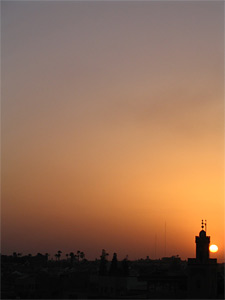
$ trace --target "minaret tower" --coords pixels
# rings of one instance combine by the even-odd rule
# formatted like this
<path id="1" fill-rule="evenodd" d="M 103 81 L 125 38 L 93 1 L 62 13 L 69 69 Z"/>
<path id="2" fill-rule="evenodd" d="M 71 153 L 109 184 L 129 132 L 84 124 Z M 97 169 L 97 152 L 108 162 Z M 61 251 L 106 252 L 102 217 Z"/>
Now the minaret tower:
<path id="1" fill-rule="evenodd" d="M 209 259 L 209 251 L 210 237 L 208 236 L 206 236 L 206 219 L 204 224 L 203 219 L 202 222 L 201 226 L 202 230 L 200 231 L 199 236 L 197 236 L 195 237 L 196 249 L 196 260 L 200 262 L 201 263 L 206 263 Z"/>
<path id="2" fill-rule="evenodd" d="M 217 299 L 217 259 L 209 259 L 209 252 L 210 236 L 206 236 L 206 219 L 204 223 L 202 219 L 201 230 L 198 236 L 195 237 L 196 249 L 196 258 L 188 258 L 188 281 L 187 298 L 192 299 Z"/>

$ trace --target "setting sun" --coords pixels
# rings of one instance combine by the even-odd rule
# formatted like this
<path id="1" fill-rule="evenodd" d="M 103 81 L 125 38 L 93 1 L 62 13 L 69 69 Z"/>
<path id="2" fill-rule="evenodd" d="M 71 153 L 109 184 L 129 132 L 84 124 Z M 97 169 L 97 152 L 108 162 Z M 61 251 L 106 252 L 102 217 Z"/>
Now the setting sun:
<path id="1" fill-rule="evenodd" d="M 210 251 L 210 252 L 214 253 L 218 251 L 218 246 L 216 245 L 211 245 L 209 249 Z"/>

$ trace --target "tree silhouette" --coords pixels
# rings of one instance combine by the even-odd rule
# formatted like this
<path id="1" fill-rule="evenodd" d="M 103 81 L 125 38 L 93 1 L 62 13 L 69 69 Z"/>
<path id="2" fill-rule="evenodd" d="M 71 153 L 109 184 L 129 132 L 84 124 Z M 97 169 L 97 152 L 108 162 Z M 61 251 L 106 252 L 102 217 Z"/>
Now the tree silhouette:
<path id="1" fill-rule="evenodd" d="M 83 261 L 85 257 L 85 256 L 84 252 L 82 252 L 84 251 L 80 252 L 80 257 Z"/>
<path id="2" fill-rule="evenodd" d="M 71 253 L 69 254 L 71 258 L 71 265 L 73 265 L 74 258 L 75 256 L 73 252 L 69 252 Z"/>
<path id="3" fill-rule="evenodd" d="M 81 253 L 79 249 L 77 252 L 76 258 L 77 257 L 79 263 L 80 253 Z"/>
<path id="4" fill-rule="evenodd" d="M 117 262 L 118 263 L 117 259 L 117 255 L 115 252 L 113 255 L 112 261 L 110 267 L 109 274 L 112 275 L 117 275 L 118 273 L 118 266 Z"/>
<path id="5" fill-rule="evenodd" d="M 58 255 L 58 260 L 60 260 L 61 255 L 62 251 L 60 250 L 59 249 L 57 253 Z"/>
<path id="6" fill-rule="evenodd" d="M 106 253 L 105 249 L 102 249 L 102 253 L 100 257 L 101 258 L 100 263 L 99 271 L 99 275 L 103 275 L 103 276 L 107 274 L 107 256 L 110 254 Z"/>

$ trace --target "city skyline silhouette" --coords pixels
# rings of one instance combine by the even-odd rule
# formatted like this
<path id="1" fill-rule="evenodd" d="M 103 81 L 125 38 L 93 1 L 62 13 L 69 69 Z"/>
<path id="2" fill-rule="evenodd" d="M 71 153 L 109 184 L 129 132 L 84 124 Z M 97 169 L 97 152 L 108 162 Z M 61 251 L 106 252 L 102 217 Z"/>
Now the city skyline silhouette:
<path id="1" fill-rule="evenodd" d="M 37 253 L 23 253 L 20 251 L 16 252 L 15 250 L 13 253 L 1 253 L 3 254 L 16 256 L 20 256 L 24 255 L 28 256 L 37 255 L 47 255 L 48 259 L 53 259 L 57 260 L 64 259 L 70 257 L 71 260 L 78 260 L 79 263 L 79 258 L 83 259 L 85 258 L 86 259 L 87 258 L 87 254 L 82 251 L 78 250 L 66 252 L 64 251 L 59 250 L 54 253 L 45 252 L 44 254 L 39 252 Z M 150 259 L 154 260 L 161 259 L 164 257 L 170 257 L 166 255 L 166 231 L 165 234 L 164 239 L 165 245 L 164 243 L 165 250 L 164 248 L 165 253 L 161 257 L 157 256 L 156 251 L 157 244 L 155 240 L 154 248 L 155 246 L 155 252 L 152 256 L 147 253 L 144 257 L 140 257 L 132 258 L 132 260 L 134 260 L 143 259 L 147 257 Z M 218 250 L 219 252 L 218 246 L 214 244 L 209 242 L 208 245 L 208 256 L 210 253 L 212 257 L 215 258 L 218 256 Z M 201 227 L 206 233 L 207 224 L 206 220 L 202 221 L 204 220 L 202 219 L 201 223 Z M 107 253 L 108 257 L 113 259 L 113 256 L 111 252 L 111 254 Z M 97 258 L 92 255 L 90 256 L 92 260 Z M 179 256 L 179 254 L 172 253 L 174 254 L 170 256 Z M 210 249 L 210 245 L 214 245 L 213 250 Z M 123 257 L 129 257 L 128 252 L 129 251 L 125 252 L 128 253 Z M 224 263 L 224 260 L 222 260 L 221 263 Z M 63 248 L 63 244 L 61 248 L 62 250 Z M 185 260 L 188 258 L 184 258 Z M 215 249 L 216 246 L 216 251 Z"/>
<path id="2" fill-rule="evenodd" d="M 84 252 L 79 250 L 66 254 L 66 259 L 61 258 L 63 252 L 59 249 L 55 255 L 55 259 L 49 259 L 49 253 L 42 254 L 38 253 L 35 257 L 30 254 L 24 256 L 20 253 L 14 252 L 11 256 L 1 255 L 2 267 L 2 286 L 1 295 L 3 299 L 13 298 L 31 299 L 35 298 L 46 299 L 50 299 L 54 298 L 59 299 L 65 298 L 72 299 L 125 299 L 129 298 L 142 299 L 223 299 L 224 295 L 224 264 L 218 264 L 216 258 L 210 258 L 209 252 L 210 236 L 207 235 L 206 224 L 202 219 L 201 230 L 195 238 L 196 250 L 195 258 L 188 258 L 188 261 L 183 261 L 178 255 L 170 257 L 164 257 L 160 259 L 150 259 L 148 256 L 135 261 L 129 260 L 128 255 L 123 260 L 118 260 L 115 251 L 109 263 L 109 253 L 103 248 L 99 258 L 93 261 L 89 261 L 86 257 Z"/>

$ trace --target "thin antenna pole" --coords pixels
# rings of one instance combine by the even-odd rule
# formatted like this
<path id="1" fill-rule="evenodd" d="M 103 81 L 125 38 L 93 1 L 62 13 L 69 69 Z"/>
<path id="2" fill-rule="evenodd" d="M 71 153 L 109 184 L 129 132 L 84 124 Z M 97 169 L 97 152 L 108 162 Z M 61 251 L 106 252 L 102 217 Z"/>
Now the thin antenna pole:
<path id="1" fill-rule="evenodd" d="M 166 256 L 166 221 L 165 223 L 165 258 Z"/>
<path id="2" fill-rule="evenodd" d="M 156 260 L 156 256 L 157 244 L 157 235 L 155 233 L 155 258 Z"/>

